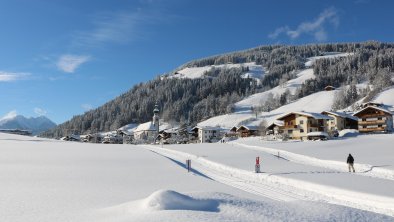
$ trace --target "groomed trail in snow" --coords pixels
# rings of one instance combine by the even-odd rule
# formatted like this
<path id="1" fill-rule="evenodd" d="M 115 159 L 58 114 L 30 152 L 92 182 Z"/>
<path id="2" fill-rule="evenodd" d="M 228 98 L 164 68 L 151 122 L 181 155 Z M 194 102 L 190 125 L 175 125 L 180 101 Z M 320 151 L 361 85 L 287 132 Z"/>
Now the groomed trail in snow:
<path id="1" fill-rule="evenodd" d="M 232 143 L 246 148 L 264 152 L 269 154 L 276 155 L 279 153 L 280 156 L 290 161 L 301 164 L 315 166 L 329 169 L 342 172 L 347 172 L 343 162 L 332 160 L 326 160 L 320 159 L 313 157 L 308 156 L 294 153 L 287 151 L 271 148 L 260 146 L 253 145 L 249 145 L 237 142 L 230 142 Z M 387 169 L 381 168 L 377 168 L 371 165 L 367 164 L 363 164 L 355 163 L 354 165 L 359 173 L 357 175 L 374 177 L 377 178 L 390 180 L 394 180 L 394 171 Z"/>
<path id="2" fill-rule="evenodd" d="M 183 162 L 187 159 L 192 159 L 192 168 L 205 175 L 217 181 L 237 188 L 254 194 L 280 201 L 284 201 L 305 200 L 323 202 L 351 207 L 383 214 L 391 216 L 394 216 L 394 198 L 386 197 L 346 190 L 328 186 L 316 184 L 299 180 L 261 173 L 258 174 L 211 161 L 199 156 L 179 151 L 172 150 L 155 146 L 144 146 L 145 148 L 171 159 L 181 162 Z"/>

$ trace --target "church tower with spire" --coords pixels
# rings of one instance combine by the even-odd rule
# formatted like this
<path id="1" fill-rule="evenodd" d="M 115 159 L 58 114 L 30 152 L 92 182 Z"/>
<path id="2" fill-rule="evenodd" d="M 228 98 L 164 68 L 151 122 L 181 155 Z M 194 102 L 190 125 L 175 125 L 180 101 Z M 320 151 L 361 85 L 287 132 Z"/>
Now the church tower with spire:
<path id="1" fill-rule="evenodd" d="M 153 116 L 153 120 L 152 122 L 157 134 L 159 133 L 159 110 L 158 105 L 156 102 L 155 107 L 153 111 L 154 115 Z"/>

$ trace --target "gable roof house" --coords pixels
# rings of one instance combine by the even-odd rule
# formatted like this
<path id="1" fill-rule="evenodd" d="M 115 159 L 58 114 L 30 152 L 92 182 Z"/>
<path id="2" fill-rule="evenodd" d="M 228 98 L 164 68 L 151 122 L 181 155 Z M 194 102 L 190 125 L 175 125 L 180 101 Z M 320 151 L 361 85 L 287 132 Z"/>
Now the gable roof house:
<path id="1" fill-rule="evenodd" d="M 238 127 L 236 131 L 239 135 L 241 137 L 245 137 L 254 136 L 258 135 L 258 128 L 257 126 L 249 125 L 242 125 Z"/>
<path id="2" fill-rule="evenodd" d="M 270 124 L 266 129 L 266 134 L 269 135 L 278 135 L 283 133 L 283 129 L 284 123 L 285 122 L 276 120 Z"/>
<path id="3" fill-rule="evenodd" d="M 334 118 L 329 121 L 328 122 L 328 132 L 339 131 L 345 129 L 358 129 L 358 118 L 344 112 L 327 111 L 323 111 L 321 114 L 329 116 Z"/>
<path id="4" fill-rule="evenodd" d="M 307 139 L 308 135 L 307 134 L 311 132 L 327 132 L 328 121 L 334 118 L 319 113 L 305 112 L 301 112 L 291 112 L 281 116 L 277 120 L 283 121 L 283 125 L 284 126 L 280 127 L 284 134 L 286 134 L 292 139 Z"/>
<path id="5" fill-rule="evenodd" d="M 358 129 L 360 133 L 366 133 L 387 132 L 392 132 L 393 130 L 393 113 L 389 110 L 385 108 L 382 106 L 376 106 L 372 104 L 369 104 L 362 109 L 352 115 L 358 117 Z"/>

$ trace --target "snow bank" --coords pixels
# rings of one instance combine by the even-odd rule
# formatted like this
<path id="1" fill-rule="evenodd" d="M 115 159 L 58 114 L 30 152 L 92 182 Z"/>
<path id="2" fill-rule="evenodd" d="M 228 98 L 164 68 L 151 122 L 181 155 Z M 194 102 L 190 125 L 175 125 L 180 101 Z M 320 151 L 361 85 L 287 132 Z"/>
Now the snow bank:
<path id="1" fill-rule="evenodd" d="M 196 199 L 186 195 L 170 190 L 158 190 L 152 194 L 143 201 L 143 208 L 150 210 L 182 210 L 205 211 L 211 211 L 215 212 L 218 211 L 218 207 L 219 203 L 214 200 L 202 200 Z"/>
<path id="2" fill-rule="evenodd" d="M 344 129 L 346 130 L 341 130 L 339 133 L 338 137 L 353 137 L 358 136 L 359 133 L 358 130 L 352 129 Z"/>

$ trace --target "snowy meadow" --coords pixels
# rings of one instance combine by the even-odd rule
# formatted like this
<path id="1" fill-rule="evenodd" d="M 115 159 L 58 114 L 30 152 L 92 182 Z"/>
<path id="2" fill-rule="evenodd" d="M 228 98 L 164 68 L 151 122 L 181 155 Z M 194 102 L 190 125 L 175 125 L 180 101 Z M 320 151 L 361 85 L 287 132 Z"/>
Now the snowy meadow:
<path id="1" fill-rule="evenodd" d="M 391 144 L 394 139 L 394 134 L 384 135 L 362 136 L 335 141 L 295 142 L 263 142 L 257 138 L 241 139 L 228 143 L 222 144 L 156 145 L 110 145 L 69 142 L 6 134 L 0 134 L 0 221 L 7 221 L 394 221 L 393 162 Z M 348 173 L 344 159 L 349 151 L 355 155 L 357 173 Z M 261 159 L 261 174 L 254 173 L 254 160 L 258 155 Z M 192 160 L 192 172 L 187 172 L 184 162 L 187 158 Z"/>

